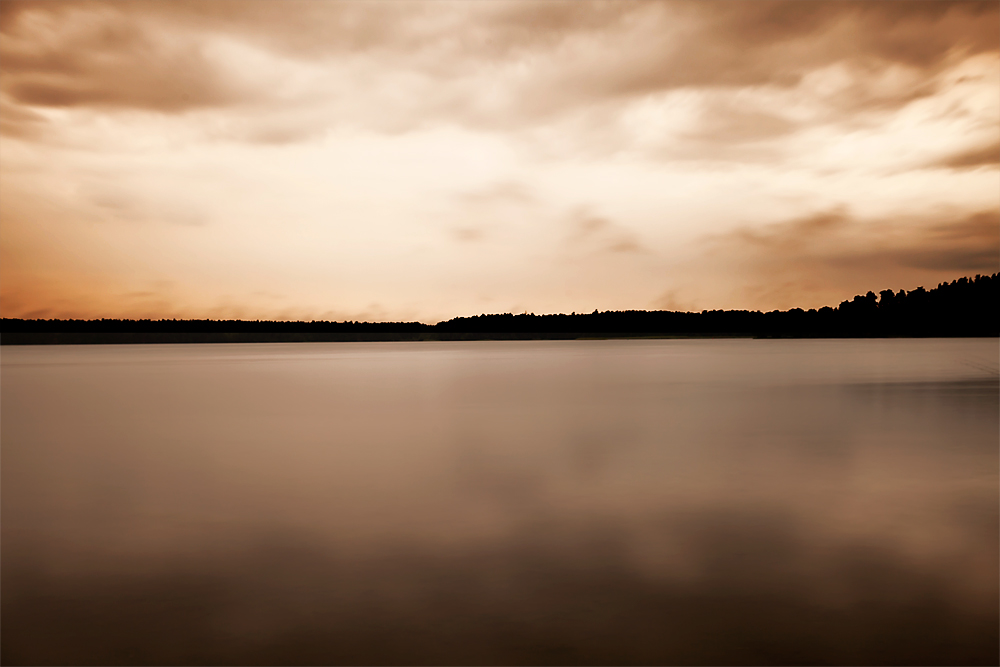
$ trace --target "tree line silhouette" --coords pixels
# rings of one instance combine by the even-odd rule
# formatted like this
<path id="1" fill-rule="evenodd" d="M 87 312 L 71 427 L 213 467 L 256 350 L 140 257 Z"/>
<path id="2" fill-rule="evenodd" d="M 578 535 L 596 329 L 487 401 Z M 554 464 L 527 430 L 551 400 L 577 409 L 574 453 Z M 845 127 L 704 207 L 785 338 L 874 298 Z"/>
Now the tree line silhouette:
<path id="1" fill-rule="evenodd" d="M 831 337 L 938 336 L 1000 336 L 999 273 L 942 283 L 930 290 L 868 292 L 833 307 L 805 310 L 798 308 L 782 311 L 717 310 L 696 312 L 658 311 L 595 311 L 588 314 L 488 314 L 460 317 L 430 325 L 417 322 L 366 322 L 226 320 L 138 320 L 116 319 L 84 320 L 2 319 L 1 343 L 84 342 L 159 342 L 305 340 L 399 340 L 501 338 L 548 338 L 678 336 Z"/>

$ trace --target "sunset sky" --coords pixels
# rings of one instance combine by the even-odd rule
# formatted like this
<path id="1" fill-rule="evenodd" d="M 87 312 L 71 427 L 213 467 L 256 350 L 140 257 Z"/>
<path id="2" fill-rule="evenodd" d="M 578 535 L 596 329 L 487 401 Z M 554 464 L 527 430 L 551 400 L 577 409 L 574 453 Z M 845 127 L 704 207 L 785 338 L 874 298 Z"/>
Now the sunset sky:
<path id="1" fill-rule="evenodd" d="M 866 290 L 910 289 L 1000 268 L 1000 3 L 941 2 L 497 2 L 291 1 L 4 2 L 0 5 L 0 309 L 4 317 L 142 317 L 433 321 L 485 312 L 584 312 L 622 309 L 805 308 L 832 305 Z"/>

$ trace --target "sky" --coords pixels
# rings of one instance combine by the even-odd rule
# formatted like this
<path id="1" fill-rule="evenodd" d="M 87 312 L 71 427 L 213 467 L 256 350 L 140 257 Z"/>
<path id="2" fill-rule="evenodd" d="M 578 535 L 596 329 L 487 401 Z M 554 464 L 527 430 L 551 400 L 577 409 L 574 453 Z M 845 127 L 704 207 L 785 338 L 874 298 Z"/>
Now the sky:
<path id="1" fill-rule="evenodd" d="M 3 0 L 0 4 L 0 315 L 29 318 L 215 318 L 432 322 L 477 313 L 819 308 L 870 290 L 928 288 L 957 277 L 1000 271 L 1000 2 L 651 1 L 605 2 L 232 0 L 115 2 Z"/>

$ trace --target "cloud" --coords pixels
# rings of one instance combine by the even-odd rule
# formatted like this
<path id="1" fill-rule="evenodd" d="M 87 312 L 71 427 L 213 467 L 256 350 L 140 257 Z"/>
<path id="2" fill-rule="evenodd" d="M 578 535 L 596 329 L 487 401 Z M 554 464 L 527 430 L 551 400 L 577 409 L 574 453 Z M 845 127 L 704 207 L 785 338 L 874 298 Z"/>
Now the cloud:
<path id="1" fill-rule="evenodd" d="M 906 267 L 963 272 L 993 272 L 1000 268 L 1000 212 L 990 211 L 975 214 L 948 224 L 935 225 L 923 231 L 912 246 L 883 251 L 885 258 Z"/>
<path id="2" fill-rule="evenodd" d="M 456 196 L 459 202 L 466 205 L 485 206 L 508 204 L 529 205 L 537 203 L 538 199 L 534 192 L 529 186 L 517 181 L 502 181 L 483 188 L 460 193 Z"/>
<path id="3" fill-rule="evenodd" d="M 713 104 L 702 117 L 696 132 L 692 132 L 687 135 L 691 139 L 722 141 L 729 143 L 744 143 L 770 139 L 788 134 L 796 129 L 796 123 L 779 115 L 758 110 L 741 108 L 731 103 Z"/>
<path id="4" fill-rule="evenodd" d="M 186 201 L 183 196 L 161 192 L 141 192 L 135 187 L 123 187 L 105 183 L 89 186 L 86 194 L 90 204 L 95 207 L 98 218 L 128 223 L 156 223 L 186 226 L 201 226 L 207 223 L 205 214 L 195 205 Z"/>
<path id="5" fill-rule="evenodd" d="M 47 121 L 44 116 L 28 108 L 13 103 L 0 94 L 0 134 L 11 136 L 23 139 L 34 139 L 43 135 Z"/>
<path id="6" fill-rule="evenodd" d="M 998 12 L 994 4 L 887 3 L 785 3 L 781 2 L 703 3 L 652 3 L 634 6 L 631 13 L 597 36 L 569 38 L 560 46 L 568 63 L 539 76 L 534 105 L 573 105 L 583 99 L 638 96 L 680 88 L 709 87 L 796 86 L 807 73 L 844 61 L 876 71 L 896 65 L 925 71 L 925 77 L 941 69 L 953 55 L 997 50 L 997 39 L 989 19 Z M 841 103 L 863 95 L 865 91 L 847 91 L 850 95 L 841 94 Z M 912 98 L 911 90 L 902 90 L 896 96 L 901 104 Z"/>
<path id="7" fill-rule="evenodd" d="M 453 239 L 462 243 L 480 242 L 490 237 L 499 238 L 501 231 L 510 231 L 514 228 L 523 225 L 524 221 L 537 216 L 542 203 L 534 189 L 524 183 L 514 180 L 501 180 L 482 187 L 462 191 L 450 197 L 451 215 L 456 221 L 449 232 Z"/>
<path id="8" fill-rule="evenodd" d="M 926 70 L 940 68 L 957 51 L 964 55 L 997 50 L 996 30 L 989 24 L 999 11 L 995 3 L 981 2 L 818 2 L 804 3 L 792 1 L 746 3 L 696 3 L 703 13 L 706 27 L 704 35 L 716 43 L 725 44 L 725 52 L 736 71 L 721 76 L 742 78 L 741 83 L 761 83 L 766 80 L 797 78 L 797 73 L 847 60 L 863 63 L 869 66 L 901 65 Z M 748 79 L 748 75 L 761 78 Z"/>
<path id="9" fill-rule="evenodd" d="M 34 4 L 21 7 L 15 17 L 5 17 L 0 53 L 4 66 L 3 92 L 11 99 L 29 106 L 57 107 L 131 108 L 169 113 L 175 113 L 202 107 L 225 106 L 246 99 L 250 93 L 241 84 L 234 72 L 224 71 L 208 54 L 195 35 L 170 32 L 118 9 L 119 5 L 99 5 L 80 7 L 58 3 Z"/>
<path id="10" fill-rule="evenodd" d="M 855 293 L 886 287 L 911 289 L 921 284 L 932 284 L 964 275 L 1000 271 L 1000 210 L 990 210 L 930 219 L 857 219 L 844 208 L 836 208 L 808 216 L 759 228 L 743 228 L 709 239 L 708 262 L 718 270 L 735 274 L 742 298 L 776 307 L 833 305 Z"/>
<path id="11" fill-rule="evenodd" d="M 622 3 L 587 2 L 495 3 L 241 2 L 106 3 L 88 2 L 4 3 L 3 32 L 4 91 L 15 103 L 38 106 L 115 108 L 174 113 L 203 108 L 224 108 L 246 102 L 328 107 L 327 125 L 345 122 L 398 130 L 430 122 L 452 122 L 492 129 L 537 125 L 586 107 L 685 88 L 796 87 L 809 72 L 843 62 L 872 72 L 901 67 L 922 72 L 922 82 L 957 57 L 996 50 L 996 3 L 712 2 Z M 789 121 L 778 114 L 722 107 L 705 123 L 729 136 L 766 138 L 789 131 Z M 882 87 L 841 90 L 835 99 L 839 105 L 904 104 L 926 89 Z M 263 73 L 268 67 L 248 66 L 218 51 L 234 44 L 289 67 L 286 77 Z M 285 127 L 260 132 L 263 141 L 297 140 L 299 136 Z"/>
<path id="12" fill-rule="evenodd" d="M 472 242 L 481 240 L 485 234 L 484 230 L 478 228 L 468 227 L 464 227 L 453 230 L 452 234 L 456 240 L 463 242 Z"/>
<path id="13" fill-rule="evenodd" d="M 982 167 L 996 167 L 1000 162 L 1000 141 L 994 141 L 987 145 L 973 147 L 950 155 L 939 160 L 931 162 L 928 166 L 941 168 L 956 169 L 974 169 Z"/>
<path id="14" fill-rule="evenodd" d="M 618 224 L 605 217 L 594 214 L 588 208 L 582 207 L 570 214 L 569 218 L 570 232 L 567 242 L 569 247 L 574 251 L 585 250 L 592 252 L 607 253 L 636 253 L 645 252 L 644 248 L 633 231 Z"/>
<path id="15" fill-rule="evenodd" d="M 654 300 L 651 307 L 657 310 L 664 310 L 680 312 L 689 312 L 697 310 L 693 302 L 680 295 L 678 289 L 671 289 L 666 291 Z"/>

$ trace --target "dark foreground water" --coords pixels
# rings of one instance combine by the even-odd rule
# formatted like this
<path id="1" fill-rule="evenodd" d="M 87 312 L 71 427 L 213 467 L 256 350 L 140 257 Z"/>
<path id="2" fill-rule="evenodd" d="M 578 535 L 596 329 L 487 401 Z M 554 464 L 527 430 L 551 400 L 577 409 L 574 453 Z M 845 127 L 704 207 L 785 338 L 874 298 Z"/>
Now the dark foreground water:
<path id="1" fill-rule="evenodd" d="M 2 663 L 117 664 L 458 664 L 996 664 L 998 660 L 998 340 L 725 340 L 6 347 L 2 356 Z"/>

